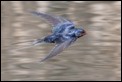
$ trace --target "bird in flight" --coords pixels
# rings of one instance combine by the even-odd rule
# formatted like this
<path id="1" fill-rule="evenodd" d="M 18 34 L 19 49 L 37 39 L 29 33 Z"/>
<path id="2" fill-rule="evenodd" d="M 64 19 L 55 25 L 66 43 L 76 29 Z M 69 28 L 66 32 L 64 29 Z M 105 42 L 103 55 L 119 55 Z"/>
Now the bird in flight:
<path id="1" fill-rule="evenodd" d="M 59 16 L 55 16 L 48 14 L 38 12 L 32 11 L 32 12 L 29 13 L 33 13 L 31 14 L 36 15 L 43 18 L 44 19 L 50 23 L 51 23 L 52 27 L 52 32 L 51 34 L 44 37 L 40 39 L 37 39 L 33 41 L 26 41 L 28 42 L 32 42 L 31 45 L 32 46 L 38 45 L 42 43 L 53 43 L 57 44 L 55 46 L 45 58 L 40 61 L 42 62 L 48 59 L 53 57 L 54 56 L 55 56 L 61 52 L 72 44 L 79 38 L 85 35 L 86 34 L 85 30 L 81 27 L 80 28 L 76 28 L 72 21 L 69 20 Z"/>

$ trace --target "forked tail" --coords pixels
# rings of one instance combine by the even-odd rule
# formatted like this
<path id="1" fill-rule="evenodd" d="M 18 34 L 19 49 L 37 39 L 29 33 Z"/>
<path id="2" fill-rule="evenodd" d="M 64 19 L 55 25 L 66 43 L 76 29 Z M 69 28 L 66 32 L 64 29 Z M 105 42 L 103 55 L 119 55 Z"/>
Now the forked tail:
<path id="1" fill-rule="evenodd" d="M 21 45 L 24 43 L 25 44 L 29 44 L 27 46 L 21 47 L 13 50 L 21 50 L 29 48 L 40 45 L 45 43 L 43 39 L 39 40 L 41 39 L 37 39 L 35 40 L 26 41 L 14 43 L 12 45 L 18 44 Z"/>

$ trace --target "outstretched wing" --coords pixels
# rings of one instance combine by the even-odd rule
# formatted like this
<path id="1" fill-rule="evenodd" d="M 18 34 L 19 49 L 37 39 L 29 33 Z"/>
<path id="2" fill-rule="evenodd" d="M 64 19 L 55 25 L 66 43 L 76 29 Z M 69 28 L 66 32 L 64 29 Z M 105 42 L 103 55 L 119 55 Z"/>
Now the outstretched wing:
<path id="1" fill-rule="evenodd" d="M 53 57 L 54 56 L 55 56 L 61 52 L 70 45 L 76 40 L 76 38 L 72 38 L 72 39 L 66 41 L 62 43 L 56 45 L 45 58 L 40 61 L 42 62 L 48 59 Z"/>
<path id="2" fill-rule="evenodd" d="M 35 15 L 40 16 L 50 22 L 53 26 L 57 26 L 57 25 L 62 23 L 62 24 L 66 22 L 73 24 L 70 20 L 62 18 L 63 17 L 55 16 L 43 13 L 32 11 L 31 13 Z"/>

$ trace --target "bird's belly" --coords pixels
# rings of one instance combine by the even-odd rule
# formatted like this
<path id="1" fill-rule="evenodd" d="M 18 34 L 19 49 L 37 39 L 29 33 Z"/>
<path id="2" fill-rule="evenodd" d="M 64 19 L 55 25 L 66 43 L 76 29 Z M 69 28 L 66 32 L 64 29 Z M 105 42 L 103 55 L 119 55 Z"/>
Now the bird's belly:
<path id="1" fill-rule="evenodd" d="M 63 35 L 59 37 L 55 40 L 55 43 L 61 43 L 66 41 L 70 39 L 72 37 Z"/>

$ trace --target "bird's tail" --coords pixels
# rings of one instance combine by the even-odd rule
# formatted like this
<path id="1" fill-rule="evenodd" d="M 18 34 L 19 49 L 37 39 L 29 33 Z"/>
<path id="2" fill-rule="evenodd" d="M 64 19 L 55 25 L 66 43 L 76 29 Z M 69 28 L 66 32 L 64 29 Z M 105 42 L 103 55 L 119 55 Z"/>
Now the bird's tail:
<path id="1" fill-rule="evenodd" d="M 23 46 L 15 49 L 13 50 L 21 50 L 29 48 L 40 45 L 45 43 L 43 39 L 36 39 L 34 40 L 25 41 L 21 42 L 14 43 L 11 45 L 20 45 Z"/>

